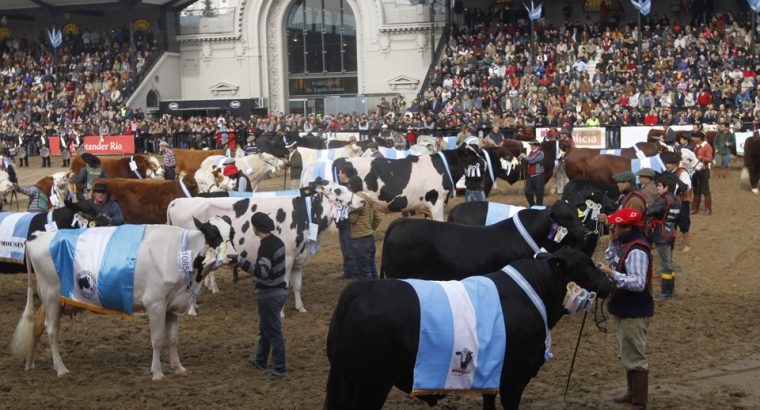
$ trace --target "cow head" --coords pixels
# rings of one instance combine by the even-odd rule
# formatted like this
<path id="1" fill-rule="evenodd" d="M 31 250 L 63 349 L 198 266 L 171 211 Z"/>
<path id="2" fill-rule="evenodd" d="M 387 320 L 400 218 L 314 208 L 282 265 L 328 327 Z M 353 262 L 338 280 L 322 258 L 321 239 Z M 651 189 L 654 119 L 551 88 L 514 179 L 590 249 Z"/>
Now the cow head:
<path id="1" fill-rule="evenodd" d="M 99 215 L 94 205 L 85 199 L 81 194 L 76 194 L 76 201 L 64 199 L 64 207 L 60 209 L 65 211 L 60 212 L 56 210 L 53 215 L 54 220 L 59 227 L 70 226 L 76 228 L 81 228 L 101 226 L 107 226 L 111 223 L 107 217 Z"/>
<path id="2" fill-rule="evenodd" d="M 148 158 L 148 168 L 146 172 L 147 177 L 153 179 L 163 179 L 165 174 L 164 168 L 161 164 L 157 157 L 150 155 Z"/>
<path id="3" fill-rule="evenodd" d="M 546 257 L 553 274 L 563 277 L 563 281 L 564 285 L 571 281 L 575 283 L 588 291 L 596 292 L 598 298 L 605 298 L 611 293 L 612 287 L 612 283 L 609 279 L 597 266 L 590 257 L 578 250 L 568 247 L 563 247 Z"/>
<path id="4" fill-rule="evenodd" d="M 0 198 L 4 198 L 14 190 L 14 184 L 10 180 L 8 173 L 4 171 L 0 171 Z"/>
<path id="5" fill-rule="evenodd" d="M 214 180 L 214 184 L 209 188 L 209 192 L 230 191 L 235 190 L 237 181 L 223 175 L 222 169 L 216 165 L 212 165 L 212 173 Z"/>
<path id="6" fill-rule="evenodd" d="M 557 201 L 547 210 L 549 218 L 560 227 L 567 228 L 567 234 L 558 242 L 562 244 L 574 243 L 579 245 L 590 232 L 582 224 L 576 207 L 564 201 Z"/>
<path id="7" fill-rule="evenodd" d="M 231 224 L 231 219 L 226 216 L 221 217 L 215 216 L 202 223 L 198 219 L 193 218 L 196 228 L 203 234 L 205 241 L 208 246 L 206 257 L 203 262 L 204 270 L 213 267 L 217 267 L 223 264 L 228 264 L 233 262 L 237 255 L 232 242 L 234 239 L 235 231 Z"/>
<path id="8" fill-rule="evenodd" d="M 51 177 L 53 182 L 52 185 L 53 192 L 64 192 L 68 191 L 68 181 L 69 181 L 67 172 L 56 172 Z"/>
<path id="9" fill-rule="evenodd" d="M 261 153 L 260 156 L 261 160 L 265 162 L 269 167 L 267 170 L 267 173 L 272 172 L 276 172 L 284 168 L 285 165 L 283 161 L 273 155 L 266 153 Z"/>

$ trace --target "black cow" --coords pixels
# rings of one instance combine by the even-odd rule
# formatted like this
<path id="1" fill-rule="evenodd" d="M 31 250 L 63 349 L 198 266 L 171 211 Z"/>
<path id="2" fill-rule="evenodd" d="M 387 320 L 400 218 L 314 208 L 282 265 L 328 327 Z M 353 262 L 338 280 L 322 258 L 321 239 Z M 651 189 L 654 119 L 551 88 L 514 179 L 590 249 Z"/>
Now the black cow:
<path id="1" fill-rule="evenodd" d="M 396 387 L 408 394 L 412 390 L 415 361 L 419 343 L 420 313 L 419 299 L 410 284 L 399 280 L 353 282 L 344 289 L 332 317 L 327 339 L 327 353 L 330 364 L 325 409 L 381 409 L 392 387 Z M 507 345 L 500 382 L 501 405 L 507 409 L 517 409 L 524 389 L 545 362 L 545 335 L 544 323 L 537 309 L 522 289 L 504 272 L 499 271 L 487 275 L 495 284 L 499 294 L 505 323 Z M 566 312 L 562 305 L 567 283 L 573 281 L 589 291 L 596 291 L 599 297 L 607 297 L 611 288 L 611 283 L 590 258 L 579 251 L 564 247 L 554 253 L 537 259 L 522 259 L 511 264 L 537 292 L 545 305 L 549 329 L 553 327 Z M 443 396 L 417 396 L 433 405 Z M 492 408 L 494 397 L 489 395 L 485 405 Z"/>
<path id="2" fill-rule="evenodd" d="M 96 224 L 107 225 L 107 222 L 101 219 L 95 219 L 98 213 L 91 204 L 82 200 L 83 198 L 80 193 L 78 203 L 73 203 L 67 200 L 65 202 L 66 206 L 52 211 L 52 221 L 54 221 L 59 229 L 70 229 L 79 228 L 80 226 L 74 223 L 77 212 L 87 221 L 94 220 Z M 29 228 L 26 237 L 30 240 L 32 233 L 40 231 L 45 231 L 45 226 L 48 222 L 48 213 L 44 212 L 33 216 L 30 222 Z M 4 262 L 0 262 L 0 273 L 19 273 L 26 272 L 26 265 L 22 263 Z"/>
<path id="3" fill-rule="evenodd" d="M 760 189 L 758 189 L 758 182 L 760 179 L 760 136 L 754 136 L 745 140 L 744 149 L 744 165 L 747 169 L 751 191 L 756 194 L 760 194 Z M 744 178 L 744 171 L 741 177 Z"/>
<path id="4" fill-rule="evenodd" d="M 495 271 L 516 260 L 533 256 L 536 252 L 520 234 L 513 218 L 488 226 L 470 226 L 420 219 L 401 218 L 392 222 L 387 229 L 383 247 L 381 275 L 392 278 L 413 278 L 433 280 L 457 280 L 474 275 L 480 275 Z M 518 213 L 521 222 L 530 236 L 537 245 L 551 252 L 563 245 L 581 246 L 587 231 L 580 222 L 576 209 L 562 200 L 543 210 L 525 209 Z M 559 226 L 565 227 L 569 232 L 558 244 L 549 233 Z"/>

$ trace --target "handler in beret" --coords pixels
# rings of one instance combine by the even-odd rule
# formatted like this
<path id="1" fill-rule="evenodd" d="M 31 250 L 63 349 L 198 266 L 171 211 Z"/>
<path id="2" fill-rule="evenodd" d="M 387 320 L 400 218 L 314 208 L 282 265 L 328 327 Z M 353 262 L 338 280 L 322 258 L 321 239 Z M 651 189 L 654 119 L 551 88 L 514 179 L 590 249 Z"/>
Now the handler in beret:
<path id="1" fill-rule="evenodd" d="M 654 314 L 654 305 L 651 293 L 651 246 L 641 229 L 644 223 L 642 212 L 629 208 L 624 208 L 609 216 L 608 221 L 610 225 L 610 245 L 605 251 L 605 261 L 599 264 L 599 268 L 613 280 L 615 287 L 609 299 L 608 310 L 615 318 L 617 338 L 617 351 L 627 375 L 627 391 L 613 398 L 615 402 L 632 404 L 632 409 L 645 409 L 647 404 L 648 390 L 648 359 L 646 353 L 646 337 L 651 318 Z"/>
<path id="2" fill-rule="evenodd" d="M 287 290 L 285 280 L 285 257 L 286 249 L 282 240 L 272 233 L 276 227 L 273 221 L 267 214 L 257 211 L 252 218 L 254 234 L 261 239 L 256 261 L 252 262 L 242 257 L 238 259 L 239 266 L 245 271 L 252 274 L 256 279 L 255 291 L 256 295 L 257 308 L 259 315 L 259 337 L 258 348 L 255 356 L 248 359 L 249 363 L 260 369 L 267 369 L 268 358 L 271 350 L 272 362 L 272 371 L 263 379 L 269 381 L 284 378 L 287 373 L 286 367 L 285 342 L 281 326 L 280 315 L 287 297 Z"/>
<path id="3" fill-rule="evenodd" d="M 618 199 L 618 210 L 625 208 L 630 208 L 638 211 L 643 214 L 646 212 L 647 206 L 647 202 L 645 197 L 641 192 L 637 190 L 636 177 L 631 171 L 623 171 L 613 176 L 613 180 L 614 180 L 620 193 L 620 197 Z M 608 216 L 603 213 L 599 215 L 599 220 L 606 224 Z"/>

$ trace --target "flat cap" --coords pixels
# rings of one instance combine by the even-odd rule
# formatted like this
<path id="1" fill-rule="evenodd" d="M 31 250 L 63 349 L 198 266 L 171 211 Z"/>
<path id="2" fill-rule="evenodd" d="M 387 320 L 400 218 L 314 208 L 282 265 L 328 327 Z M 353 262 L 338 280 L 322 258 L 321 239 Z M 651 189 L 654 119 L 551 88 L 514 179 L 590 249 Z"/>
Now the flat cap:
<path id="1" fill-rule="evenodd" d="M 613 176 L 613 180 L 616 182 L 628 182 L 635 183 L 636 177 L 631 171 L 623 171 Z"/>
<path id="2" fill-rule="evenodd" d="M 636 174 L 636 176 L 643 177 L 647 177 L 653 179 L 655 178 L 656 174 L 656 172 L 651 168 L 641 168 Z"/>

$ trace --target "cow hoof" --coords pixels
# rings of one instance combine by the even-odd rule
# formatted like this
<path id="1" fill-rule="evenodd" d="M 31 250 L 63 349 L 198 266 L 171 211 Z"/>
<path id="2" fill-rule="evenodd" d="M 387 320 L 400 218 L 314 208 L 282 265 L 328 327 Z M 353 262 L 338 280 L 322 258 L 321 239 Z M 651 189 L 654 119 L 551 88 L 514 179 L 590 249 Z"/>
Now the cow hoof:
<path id="1" fill-rule="evenodd" d="M 154 382 L 163 380 L 164 376 L 163 373 L 154 373 L 152 377 L 152 381 L 154 381 Z"/>
<path id="2" fill-rule="evenodd" d="M 70 372 L 65 368 L 62 369 L 57 371 L 57 375 L 59 378 L 64 376 Z"/>
<path id="3" fill-rule="evenodd" d="M 187 370 L 183 367 L 181 366 L 175 369 L 175 375 L 178 376 L 187 376 L 188 374 Z"/>
<path id="4" fill-rule="evenodd" d="M 760 194 L 760 189 L 756 188 L 753 188 L 755 189 L 752 189 L 752 193 L 756 194 Z"/>
<path id="5" fill-rule="evenodd" d="M 301 313 L 307 313 L 307 309 L 303 308 L 305 307 L 301 307 L 296 309 Z"/>

